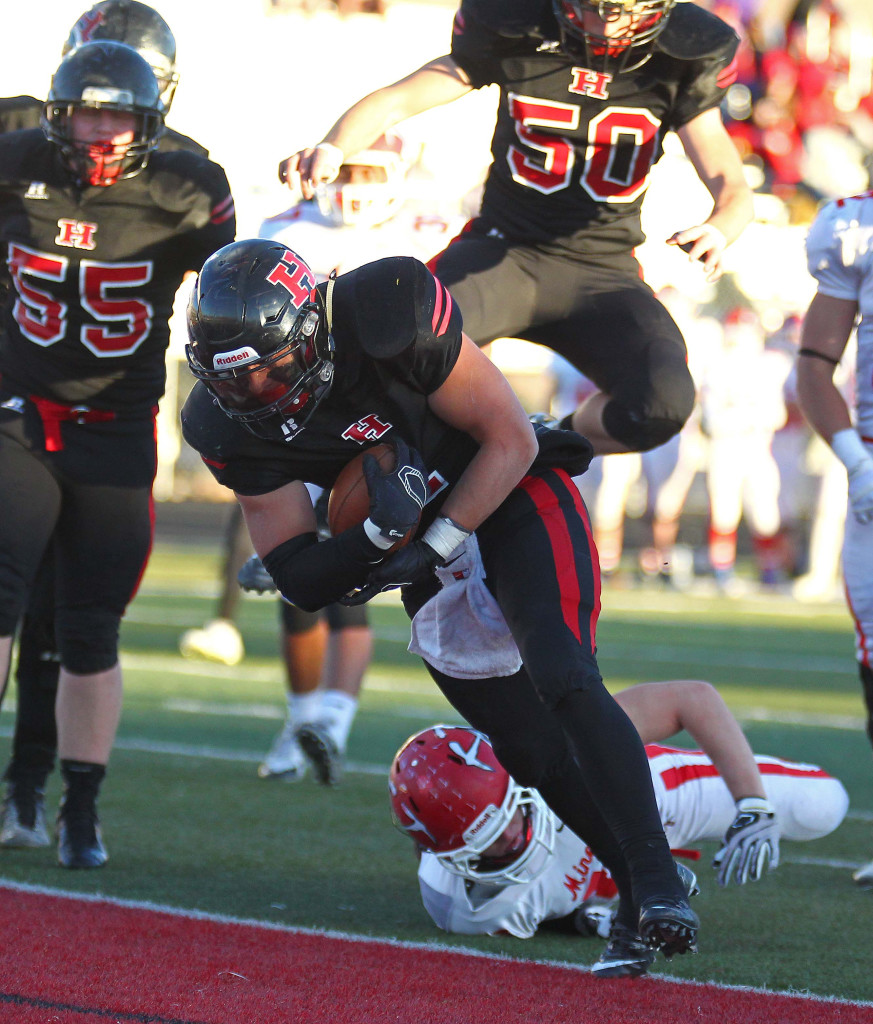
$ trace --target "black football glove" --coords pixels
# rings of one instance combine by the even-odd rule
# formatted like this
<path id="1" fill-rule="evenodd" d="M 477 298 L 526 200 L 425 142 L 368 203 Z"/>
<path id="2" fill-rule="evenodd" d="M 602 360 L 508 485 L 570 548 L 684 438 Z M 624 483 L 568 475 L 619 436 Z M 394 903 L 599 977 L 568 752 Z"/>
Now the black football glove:
<path id="1" fill-rule="evenodd" d="M 384 539 L 394 542 L 402 539 L 418 523 L 428 495 L 425 466 L 418 451 L 409 448 L 401 438 L 396 438 L 392 441 L 395 452 L 395 469 L 384 474 L 375 456 L 365 455 L 363 461 L 363 470 L 370 498 L 369 518 Z"/>
<path id="2" fill-rule="evenodd" d="M 238 583 L 243 590 L 258 593 L 274 593 L 278 590 L 272 578 L 263 565 L 259 557 L 255 553 L 244 563 L 238 573 Z"/>
<path id="3" fill-rule="evenodd" d="M 364 586 L 353 593 L 342 598 L 339 603 L 348 606 L 356 606 L 367 602 L 379 593 L 426 580 L 432 576 L 435 569 L 446 563 L 423 539 L 412 543 L 391 554 L 370 573 Z"/>
<path id="4" fill-rule="evenodd" d="M 762 878 L 765 872 L 776 868 L 779 863 L 779 846 L 780 830 L 773 807 L 766 799 L 754 797 L 740 799 L 736 806 L 737 814 L 713 860 L 713 866 L 718 869 L 717 882 L 724 887 L 734 880 L 737 885 Z"/>

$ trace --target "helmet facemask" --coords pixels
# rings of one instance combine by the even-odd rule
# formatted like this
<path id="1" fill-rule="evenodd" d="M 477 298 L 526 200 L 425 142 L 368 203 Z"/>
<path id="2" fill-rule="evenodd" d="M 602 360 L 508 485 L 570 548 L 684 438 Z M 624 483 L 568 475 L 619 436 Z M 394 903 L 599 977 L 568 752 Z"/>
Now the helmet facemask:
<path id="1" fill-rule="evenodd" d="M 107 109 L 127 112 L 131 109 L 109 89 L 85 89 L 81 101 L 59 104 L 49 102 L 45 104 L 42 125 L 47 138 L 58 146 L 65 164 L 72 175 L 82 185 L 107 187 L 123 179 L 133 177 L 145 168 L 151 153 L 157 146 L 163 127 L 163 117 L 157 112 L 133 112 L 134 124 L 132 141 L 117 146 L 110 138 L 87 141 L 76 141 L 73 123 L 76 111 L 83 109 Z"/>
<path id="2" fill-rule="evenodd" d="M 257 436 L 274 439 L 276 433 L 260 429 L 263 422 L 278 417 L 281 421 L 293 420 L 298 431 L 304 426 L 330 388 L 333 376 L 333 363 L 319 357 L 316 341 L 322 315 L 314 301 L 301 308 L 286 342 L 269 355 L 261 356 L 252 348 L 244 346 L 229 352 L 217 352 L 213 357 L 214 368 L 208 369 L 196 358 L 197 345 L 191 330 L 192 342 L 187 348 L 189 365 L 194 376 L 205 383 L 225 414 L 245 426 Z"/>
<path id="3" fill-rule="evenodd" d="M 615 74 L 638 69 L 651 57 L 656 39 L 664 29 L 676 0 L 553 0 L 553 7 L 561 32 L 561 48 L 575 60 L 583 61 L 586 68 L 603 73 Z"/>

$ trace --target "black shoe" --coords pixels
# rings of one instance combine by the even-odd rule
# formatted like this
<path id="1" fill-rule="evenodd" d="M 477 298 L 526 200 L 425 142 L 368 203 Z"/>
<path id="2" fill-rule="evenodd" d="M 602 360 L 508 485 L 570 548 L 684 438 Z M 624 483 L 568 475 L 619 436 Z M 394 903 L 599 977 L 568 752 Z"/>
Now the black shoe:
<path id="1" fill-rule="evenodd" d="M 58 860 L 62 867 L 74 869 L 90 869 L 102 867 L 108 861 L 108 854 L 103 843 L 95 806 L 91 803 L 81 806 L 67 804 L 64 797 L 61 803 L 57 820 Z"/>
<path id="2" fill-rule="evenodd" d="M 341 779 L 343 767 L 343 756 L 325 727 L 318 722 L 302 724 L 297 731 L 297 740 L 313 767 L 318 782 L 324 785 L 337 785 Z"/>
<path id="3" fill-rule="evenodd" d="M 7 786 L 6 795 L 0 810 L 0 846 L 7 848 L 36 848 L 48 846 L 50 841 L 45 818 L 44 795 L 45 775 L 20 772 L 16 772 L 13 778 L 7 777 Z"/>
<path id="4" fill-rule="evenodd" d="M 644 900 L 640 905 L 639 928 L 640 935 L 650 948 L 661 951 L 667 960 L 674 955 L 697 951 L 696 937 L 699 926 L 699 919 L 688 903 L 687 899 L 681 898 L 655 896 Z"/>
<path id="5" fill-rule="evenodd" d="M 592 967 L 590 972 L 598 977 L 610 978 L 637 977 L 646 973 L 655 960 L 655 953 L 639 934 L 621 923 L 615 922 L 612 927 L 607 947 Z"/>

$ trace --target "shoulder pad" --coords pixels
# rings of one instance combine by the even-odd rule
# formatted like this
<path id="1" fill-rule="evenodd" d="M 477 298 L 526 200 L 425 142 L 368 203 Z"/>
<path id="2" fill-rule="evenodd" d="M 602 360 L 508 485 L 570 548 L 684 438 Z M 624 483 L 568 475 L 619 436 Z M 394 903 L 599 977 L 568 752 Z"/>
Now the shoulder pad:
<path id="1" fill-rule="evenodd" d="M 166 128 L 159 141 L 158 150 L 162 152 L 169 152 L 179 150 L 187 150 L 204 157 L 208 158 L 209 154 L 208 150 L 195 140 L 170 128 Z"/>
<path id="2" fill-rule="evenodd" d="M 353 318 L 361 347 L 367 355 L 378 359 L 395 357 L 415 340 L 418 330 L 417 303 L 420 299 L 427 269 L 413 257 L 390 257 L 361 266 L 343 277 L 353 279 L 353 294 L 349 297 L 354 304 Z"/>
<path id="3" fill-rule="evenodd" d="M 546 25 L 554 35 L 556 28 L 550 0 L 470 0 L 462 0 L 461 13 L 474 19 L 487 26 L 497 35 L 504 38 L 542 37 Z"/>
<path id="4" fill-rule="evenodd" d="M 740 40 L 733 28 L 720 18 L 689 0 L 680 0 L 669 16 L 668 23 L 656 41 L 655 48 L 676 59 L 691 60 L 718 55 L 722 51 L 729 55 Z"/>
<path id="5" fill-rule="evenodd" d="M 214 191 L 223 174 L 220 167 L 203 156 L 188 149 L 176 149 L 168 152 L 160 150 L 153 154 L 147 168 L 149 191 L 154 202 L 161 208 L 171 213 L 181 214 L 196 210 L 201 206 L 208 213 L 210 206 L 210 194 Z"/>

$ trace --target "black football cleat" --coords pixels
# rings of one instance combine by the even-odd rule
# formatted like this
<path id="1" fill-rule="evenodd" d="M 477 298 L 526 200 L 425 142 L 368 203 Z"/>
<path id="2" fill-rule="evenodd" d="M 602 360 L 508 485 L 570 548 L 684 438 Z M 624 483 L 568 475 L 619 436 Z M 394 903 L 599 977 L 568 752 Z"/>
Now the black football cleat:
<path id="1" fill-rule="evenodd" d="M 681 898 L 654 896 L 645 900 L 640 904 L 639 932 L 642 939 L 651 949 L 658 950 L 668 959 L 677 954 L 697 951 L 696 939 L 699 926 L 699 919 L 688 903 L 687 899 Z"/>
<path id="2" fill-rule="evenodd" d="M 296 734 L 297 740 L 312 765 L 317 781 L 324 785 L 334 786 L 339 784 L 343 770 L 343 755 L 325 727 L 318 722 L 301 724 Z"/>
<path id="3" fill-rule="evenodd" d="M 622 978 L 637 977 L 646 973 L 655 960 L 655 952 L 643 939 L 639 934 L 626 926 L 615 921 L 612 927 L 606 948 L 591 968 L 591 973 L 597 977 L 608 978 Z"/>
<path id="4" fill-rule="evenodd" d="M 6 796 L 0 808 L 0 846 L 7 848 L 35 848 L 48 846 L 50 842 L 45 816 L 44 797 L 45 775 L 17 770 L 13 778 L 7 774 Z"/>
<path id="5" fill-rule="evenodd" d="M 62 801 L 57 820 L 58 861 L 62 867 L 73 869 L 93 869 L 103 867 L 109 858 L 103 842 L 95 807 L 91 805 L 83 807 L 70 807 Z"/>

